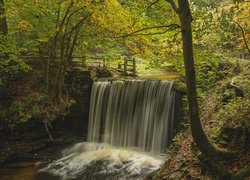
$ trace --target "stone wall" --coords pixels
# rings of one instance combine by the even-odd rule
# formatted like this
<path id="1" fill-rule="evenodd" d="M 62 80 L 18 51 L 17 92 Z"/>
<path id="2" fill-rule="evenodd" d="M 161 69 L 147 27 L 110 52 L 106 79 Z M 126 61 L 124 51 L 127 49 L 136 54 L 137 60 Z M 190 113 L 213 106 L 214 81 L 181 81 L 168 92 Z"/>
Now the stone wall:
<path id="1" fill-rule="evenodd" d="M 75 100 L 77 102 L 71 107 L 70 112 L 71 113 L 67 116 L 66 121 L 67 121 L 65 125 L 69 128 L 74 130 L 75 132 L 85 136 L 87 134 L 88 124 L 89 109 L 90 105 L 91 90 L 93 82 L 92 78 L 91 77 L 91 71 L 88 70 L 80 67 L 75 67 L 77 68 L 72 69 L 66 78 L 66 82 L 69 92 L 69 96 Z"/>

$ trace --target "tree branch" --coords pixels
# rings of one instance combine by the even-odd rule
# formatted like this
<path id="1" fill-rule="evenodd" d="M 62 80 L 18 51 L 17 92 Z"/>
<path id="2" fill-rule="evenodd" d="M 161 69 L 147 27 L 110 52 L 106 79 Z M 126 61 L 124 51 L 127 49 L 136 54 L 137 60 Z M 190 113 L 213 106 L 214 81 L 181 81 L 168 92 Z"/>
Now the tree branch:
<path id="1" fill-rule="evenodd" d="M 69 32 L 65 33 L 65 37 L 66 36 L 70 34 L 76 29 L 77 29 L 80 25 L 81 27 L 85 20 L 86 20 L 94 13 L 90 13 L 84 17 L 73 27 L 72 28 Z"/>
<path id="2" fill-rule="evenodd" d="M 73 6 L 73 4 L 75 3 L 71 2 L 66 11 L 65 15 L 63 17 L 61 24 L 60 23 L 59 28 L 62 28 L 63 24 L 64 24 L 69 12 L 70 12 L 70 10 Z"/>
<path id="3" fill-rule="evenodd" d="M 151 7 L 160 1 L 161 0 L 156 0 L 156 1 L 150 4 L 147 9 L 151 8 Z"/>
<path id="4" fill-rule="evenodd" d="M 181 26 L 177 24 L 171 24 L 169 25 L 163 25 L 157 26 L 147 27 L 140 29 L 128 34 L 121 36 L 122 37 L 126 37 L 134 35 L 144 35 L 142 34 L 137 34 L 137 33 L 147 30 L 155 29 L 164 28 L 168 28 L 165 33 L 168 31 L 171 31 L 176 29 L 181 28 Z M 150 34 L 153 35 L 153 33 Z"/>
<path id="5" fill-rule="evenodd" d="M 70 21 L 74 14 L 75 14 L 82 10 L 84 8 L 80 8 L 76 10 L 70 14 L 66 21 L 65 30 L 66 30 Z"/>
<path id="6" fill-rule="evenodd" d="M 132 35 L 134 36 L 147 35 L 145 36 L 156 35 L 164 34 L 170 31 L 175 30 L 173 29 L 170 30 L 170 29 L 160 32 L 150 33 L 143 33 Z"/>
<path id="7" fill-rule="evenodd" d="M 231 22 L 233 22 L 238 25 L 238 26 L 241 30 L 241 31 L 245 45 L 248 51 L 248 52 L 250 56 L 250 50 L 248 46 L 247 39 L 246 41 L 245 33 L 243 28 L 238 22 L 234 21 Z"/>
<path id="8" fill-rule="evenodd" d="M 177 14 L 179 14 L 179 10 L 174 1 L 175 0 L 166 0 L 166 2 L 170 3 L 172 7 Z"/>

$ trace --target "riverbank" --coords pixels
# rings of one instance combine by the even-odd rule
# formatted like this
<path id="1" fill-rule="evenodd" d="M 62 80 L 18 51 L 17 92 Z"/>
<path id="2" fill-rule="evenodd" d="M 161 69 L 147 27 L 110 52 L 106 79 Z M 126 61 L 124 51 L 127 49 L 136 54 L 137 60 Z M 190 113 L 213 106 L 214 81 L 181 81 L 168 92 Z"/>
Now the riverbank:
<path id="1" fill-rule="evenodd" d="M 13 135 L 9 137 L 2 140 L 0 147 L 0 167 L 2 167 L 14 163 L 26 161 L 49 161 L 54 160 L 60 157 L 60 150 L 65 148 L 77 142 L 84 141 L 84 137 L 81 136 L 72 132 L 64 131 L 53 131 L 53 136 L 54 140 L 50 141 L 48 136 L 43 128 L 41 132 L 37 131 L 36 132 L 28 131 L 18 135 Z"/>
<path id="2" fill-rule="evenodd" d="M 231 175 L 237 175 L 235 178 L 239 180 L 249 179 L 250 175 L 250 104 L 250 63 L 246 61 L 240 61 L 240 73 L 236 74 L 229 78 L 223 79 L 215 83 L 212 88 L 205 92 L 199 94 L 201 109 L 200 117 L 206 134 L 214 146 L 224 155 L 220 157 L 222 160 L 222 164 L 227 168 Z M 188 120 L 187 120 L 182 123 L 182 131 L 174 138 L 173 143 L 168 152 L 169 156 L 161 170 L 155 175 L 154 179 L 165 179 L 169 180 L 182 179 L 200 179 L 209 180 L 218 179 L 219 175 L 208 160 L 208 158 L 201 154 L 193 141 Z"/>

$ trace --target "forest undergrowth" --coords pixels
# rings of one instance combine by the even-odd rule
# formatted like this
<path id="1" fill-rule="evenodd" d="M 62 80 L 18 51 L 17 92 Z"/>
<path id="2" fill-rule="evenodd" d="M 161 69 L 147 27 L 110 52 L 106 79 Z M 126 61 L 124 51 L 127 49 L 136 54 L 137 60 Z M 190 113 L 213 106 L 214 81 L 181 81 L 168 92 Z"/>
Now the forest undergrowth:
<path id="1" fill-rule="evenodd" d="M 203 97 L 200 97 L 201 110 L 201 121 L 206 133 L 210 140 L 215 146 L 219 150 L 224 154 L 221 158 L 224 166 L 228 168 L 229 172 L 233 175 L 237 174 L 238 175 L 234 178 L 241 179 L 249 178 L 250 152 L 249 150 L 250 146 L 249 142 L 250 116 L 250 63 L 247 61 L 239 61 L 240 72 L 231 76 L 230 78 L 222 79 L 214 84 L 212 88 L 202 94 Z M 213 170 L 206 157 L 200 153 L 200 152 L 193 141 L 189 125 L 187 120 L 184 120 L 182 124 L 182 130 L 175 137 L 171 146 L 168 151 L 169 155 L 163 167 L 154 177 L 154 179 L 218 179 L 218 174 Z"/>

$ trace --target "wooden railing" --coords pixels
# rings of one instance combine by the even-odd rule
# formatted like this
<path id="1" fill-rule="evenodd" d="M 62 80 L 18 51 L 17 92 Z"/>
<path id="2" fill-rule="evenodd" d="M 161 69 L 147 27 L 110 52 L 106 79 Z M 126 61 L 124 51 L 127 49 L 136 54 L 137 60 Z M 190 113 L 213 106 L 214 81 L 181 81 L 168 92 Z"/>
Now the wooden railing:
<path id="1" fill-rule="evenodd" d="M 123 73 L 123 75 L 129 75 L 136 76 L 136 62 L 135 58 L 131 59 L 125 58 L 123 64 L 120 63 L 115 66 L 117 67 L 112 67 Z M 100 67 L 104 68 L 106 67 L 106 63 L 105 59 L 96 57 L 92 57 L 90 58 L 95 60 L 87 61 L 85 56 L 73 56 L 72 58 L 74 63 L 78 63 L 77 59 L 81 59 L 82 60 L 78 62 L 81 62 L 85 61 L 87 66 L 90 67 Z M 48 56 L 22 56 L 21 58 L 28 61 L 31 60 L 46 58 L 48 58 Z M 59 57 L 55 57 L 57 62 L 59 59 Z"/>

